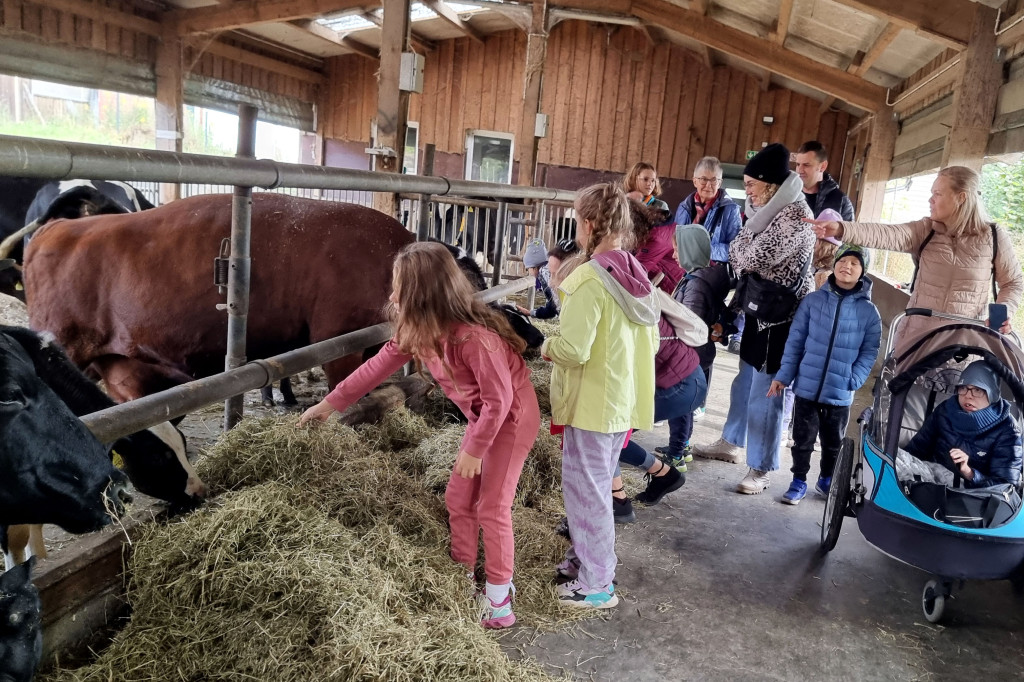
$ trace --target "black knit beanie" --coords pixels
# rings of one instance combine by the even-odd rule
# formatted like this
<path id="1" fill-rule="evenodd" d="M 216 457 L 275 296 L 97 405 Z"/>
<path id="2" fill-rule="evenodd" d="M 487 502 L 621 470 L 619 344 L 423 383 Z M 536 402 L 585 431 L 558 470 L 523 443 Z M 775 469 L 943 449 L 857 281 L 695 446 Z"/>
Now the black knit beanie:
<path id="1" fill-rule="evenodd" d="M 773 143 L 764 148 L 748 161 L 743 171 L 744 175 L 772 184 L 781 185 L 788 177 L 790 170 L 790 152 L 782 143 Z"/>

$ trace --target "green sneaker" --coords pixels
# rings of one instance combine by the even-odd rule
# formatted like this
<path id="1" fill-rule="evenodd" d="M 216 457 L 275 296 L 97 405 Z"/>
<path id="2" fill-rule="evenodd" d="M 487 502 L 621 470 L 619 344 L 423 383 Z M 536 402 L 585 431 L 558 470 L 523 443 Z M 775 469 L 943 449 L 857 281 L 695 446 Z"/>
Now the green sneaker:
<path id="1" fill-rule="evenodd" d="M 688 443 L 683 449 L 681 460 L 688 463 L 693 461 L 692 447 Z M 655 448 L 654 452 L 660 458 L 664 460 L 669 455 L 670 451 L 669 446 L 660 446 Z"/>
<path id="2" fill-rule="evenodd" d="M 687 460 L 685 459 L 685 455 L 677 457 L 673 457 L 667 454 L 659 454 L 656 455 L 659 460 L 677 469 L 681 473 L 687 473 Z"/>

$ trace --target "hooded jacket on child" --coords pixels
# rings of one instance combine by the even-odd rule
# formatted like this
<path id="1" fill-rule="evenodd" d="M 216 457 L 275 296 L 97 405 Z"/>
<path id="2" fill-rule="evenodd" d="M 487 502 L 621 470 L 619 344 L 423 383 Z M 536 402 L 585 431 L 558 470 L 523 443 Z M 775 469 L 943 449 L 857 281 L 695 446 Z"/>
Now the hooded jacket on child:
<path id="1" fill-rule="evenodd" d="M 879 312 L 871 300 L 872 281 L 867 277 L 865 269 L 860 282 L 848 292 L 836 286 L 834 274 L 823 287 L 807 295 L 799 304 L 786 344 L 780 368 L 774 379 L 786 385 L 792 384 L 792 389 L 797 396 L 814 402 L 838 406 L 852 405 L 855 391 L 867 381 L 880 347 L 881 323 Z M 848 247 L 837 255 L 841 258 L 857 247 Z"/>
<path id="2" fill-rule="evenodd" d="M 551 395 L 553 422 L 600 433 L 613 433 L 653 427 L 655 382 L 654 358 L 659 346 L 660 308 L 653 288 L 644 269 L 633 256 L 623 251 L 615 250 L 596 255 L 569 275 L 558 289 L 565 295 L 562 306 L 560 336 L 547 338 L 541 353 L 552 360 Z"/>

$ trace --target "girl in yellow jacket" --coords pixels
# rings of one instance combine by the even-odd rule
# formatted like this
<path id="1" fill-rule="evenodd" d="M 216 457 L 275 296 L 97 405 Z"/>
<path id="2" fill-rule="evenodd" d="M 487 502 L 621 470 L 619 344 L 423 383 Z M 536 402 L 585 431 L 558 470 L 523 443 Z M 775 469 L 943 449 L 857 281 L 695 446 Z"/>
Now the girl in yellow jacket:
<path id="1" fill-rule="evenodd" d="M 658 323 L 660 310 L 653 287 L 640 263 L 627 251 L 632 231 L 628 201 L 622 189 L 614 184 L 598 184 L 580 191 L 574 206 L 577 214 L 577 240 L 588 260 L 565 279 L 559 288 L 564 297 L 561 316 L 561 336 L 547 339 L 541 353 L 554 363 L 551 384 L 553 423 L 564 424 L 562 483 L 567 519 L 573 543 L 557 572 L 570 581 L 557 588 L 561 603 L 584 608 L 609 608 L 618 604 L 613 585 L 616 563 L 612 501 L 608 492 L 628 430 L 653 427 L 655 380 L 654 357 L 659 345 Z"/>

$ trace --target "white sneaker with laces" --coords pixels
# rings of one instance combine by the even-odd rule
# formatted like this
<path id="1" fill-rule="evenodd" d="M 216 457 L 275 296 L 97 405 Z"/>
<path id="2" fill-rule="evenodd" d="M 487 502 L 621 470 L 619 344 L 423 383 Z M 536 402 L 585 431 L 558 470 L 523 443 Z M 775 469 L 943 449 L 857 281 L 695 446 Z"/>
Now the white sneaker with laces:
<path id="1" fill-rule="evenodd" d="M 737 492 L 750 495 L 759 494 L 769 487 L 770 480 L 768 472 L 766 472 L 750 468 L 747 474 L 737 487 Z"/>

